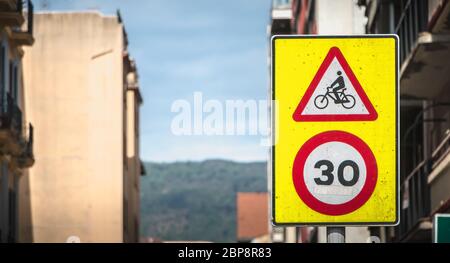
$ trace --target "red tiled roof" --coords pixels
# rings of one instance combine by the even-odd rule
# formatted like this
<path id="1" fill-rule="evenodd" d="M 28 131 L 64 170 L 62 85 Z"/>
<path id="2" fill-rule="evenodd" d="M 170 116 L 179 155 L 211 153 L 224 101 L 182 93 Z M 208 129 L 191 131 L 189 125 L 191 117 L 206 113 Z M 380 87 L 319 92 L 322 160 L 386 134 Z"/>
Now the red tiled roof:
<path id="1" fill-rule="evenodd" d="M 237 194 L 237 240 L 249 240 L 261 236 L 268 234 L 268 203 L 269 201 L 267 193 L 241 192 Z"/>

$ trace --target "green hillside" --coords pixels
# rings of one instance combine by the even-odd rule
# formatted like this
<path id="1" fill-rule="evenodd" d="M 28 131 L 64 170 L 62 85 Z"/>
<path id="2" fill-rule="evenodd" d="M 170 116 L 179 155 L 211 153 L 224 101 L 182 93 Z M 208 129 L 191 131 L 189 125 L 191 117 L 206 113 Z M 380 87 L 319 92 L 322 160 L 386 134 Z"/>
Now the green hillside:
<path id="1" fill-rule="evenodd" d="M 219 160 L 210 160 L 202 162 L 149 163 L 145 163 L 147 176 L 141 178 L 141 236 L 149 236 L 159 238 L 163 240 L 200 240 L 230 242 L 234 242 L 236 238 L 236 192 L 259 192 L 267 190 L 266 162 L 241 163 Z"/>

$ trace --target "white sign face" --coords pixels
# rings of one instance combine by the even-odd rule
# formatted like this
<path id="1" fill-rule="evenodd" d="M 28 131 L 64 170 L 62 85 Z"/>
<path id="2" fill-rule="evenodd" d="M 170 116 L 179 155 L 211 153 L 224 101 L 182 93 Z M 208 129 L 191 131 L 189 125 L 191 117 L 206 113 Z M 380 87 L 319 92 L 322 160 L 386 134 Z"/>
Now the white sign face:
<path id="1" fill-rule="evenodd" d="M 361 191 L 365 183 L 367 174 L 365 162 L 360 153 L 352 146 L 348 144 L 340 142 L 329 142 L 320 145 L 312 151 L 306 160 L 304 170 L 305 176 L 304 180 L 309 191 L 316 199 L 328 204 L 343 204 L 355 198 Z"/>

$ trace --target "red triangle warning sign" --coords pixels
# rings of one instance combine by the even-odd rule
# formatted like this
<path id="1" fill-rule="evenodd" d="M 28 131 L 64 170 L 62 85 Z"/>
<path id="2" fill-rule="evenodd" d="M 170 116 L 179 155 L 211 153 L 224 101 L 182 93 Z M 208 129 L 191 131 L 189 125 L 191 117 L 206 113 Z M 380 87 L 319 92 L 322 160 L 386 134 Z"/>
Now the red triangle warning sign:
<path id="1" fill-rule="evenodd" d="M 329 51 L 296 109 L 293 115 L 293 119 L 298 122 L 305 121 L 372 121 L 377 119 L 377 113 L 340 50 L 336 47 L 332 47 Z"/>

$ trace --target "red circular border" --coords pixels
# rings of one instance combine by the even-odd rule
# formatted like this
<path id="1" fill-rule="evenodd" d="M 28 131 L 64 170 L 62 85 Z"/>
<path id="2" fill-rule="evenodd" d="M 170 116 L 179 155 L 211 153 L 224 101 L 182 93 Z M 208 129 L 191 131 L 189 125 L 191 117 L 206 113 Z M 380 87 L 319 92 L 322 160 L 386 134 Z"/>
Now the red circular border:
<path id="1" fill-rule="evenodd" d="M 328 215 L 342 215 L 350 213 L 361 207 L 371 196 L 375 188 L 377 180 L 377 165 L 376 160 L 371 150 L 366 143 L 354 135 L 343 131 L 328 131 L 316 135 L 309 139 L 300 149 L 295 158 L 293 168 L 293 179 L 295 188 L 297 193 L 304 203 L 312 209 L 320 213 Z M 304 176 L 304 166 L 307 158 L 315 148 L 323 144 L 332 141 L 345 143 L 355 148 L 360 153 L 366 164 L 366 180 L 364 185 L 359 194 L 349 201 L 341 204 L 330 204 L 320 201 L 310 193 L 305 183 Z"/>

